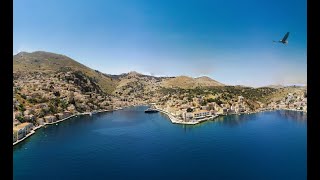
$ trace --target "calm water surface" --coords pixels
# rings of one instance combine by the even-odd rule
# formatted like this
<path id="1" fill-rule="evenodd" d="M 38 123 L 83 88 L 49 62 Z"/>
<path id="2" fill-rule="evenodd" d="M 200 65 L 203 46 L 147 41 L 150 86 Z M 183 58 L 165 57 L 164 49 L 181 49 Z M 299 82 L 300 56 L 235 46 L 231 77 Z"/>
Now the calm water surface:
<path id="1" fill-rule="evenodd" d="M 306 179 L 306 154 L 307 118 L 304 112 L 281 111 L 265 112 L 247 115 L 236 115 L 220 117 L 215 120 L 192 126 L 173 124 L 163 113 L 145 114 L 144 110 L 148 107 L 134 107 L 118 111 L 102 113 L 91 116 L 83 116 L 70 119 L 57 125 L 52 125 L 38 130 L 36 134 L 15 146 L 13 154 L 14 166 L 14 179 L 18 180 L 33 179 L 75 179 L 79 180 L 86 179 L 197 179 L 234 179 L 271 180 L 280 179 L 301 180 Z"/>

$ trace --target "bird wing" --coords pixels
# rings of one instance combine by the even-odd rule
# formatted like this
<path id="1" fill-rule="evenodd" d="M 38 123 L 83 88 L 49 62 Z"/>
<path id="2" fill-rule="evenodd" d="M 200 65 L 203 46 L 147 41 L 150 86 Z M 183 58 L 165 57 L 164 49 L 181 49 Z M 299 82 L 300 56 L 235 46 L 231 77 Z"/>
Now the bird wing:
<path id="1" fill-rule="evenodd" d="M 283 38 L 282 41 L 286 41 L 289 35 L 289 32 L 287 32 Z"/>

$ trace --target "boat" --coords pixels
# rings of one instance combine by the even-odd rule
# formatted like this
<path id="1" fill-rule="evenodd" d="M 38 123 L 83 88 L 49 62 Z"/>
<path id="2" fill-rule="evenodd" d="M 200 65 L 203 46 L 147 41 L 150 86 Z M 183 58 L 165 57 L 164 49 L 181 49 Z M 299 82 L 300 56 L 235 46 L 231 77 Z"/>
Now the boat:
<path id="1" fill-rule="evenodd" d="M 143 112 L 148 113 L 155 113 L 160 112 L 156 109 L 150 108 L 147 109 Z"/>

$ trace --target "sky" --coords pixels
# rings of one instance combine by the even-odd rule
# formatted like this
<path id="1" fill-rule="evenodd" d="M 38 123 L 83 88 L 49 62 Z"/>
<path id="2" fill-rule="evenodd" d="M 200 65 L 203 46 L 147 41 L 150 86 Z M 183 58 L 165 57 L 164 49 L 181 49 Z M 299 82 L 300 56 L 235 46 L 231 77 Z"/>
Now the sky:
<path id="1" fill-rule="evenodd" d="M 133 71 L 156 76 L 172 76 L 185 75 L 195 77 L 206 76 L 228 85 L 244 85 L 256 87 L 273 84 L 306 84 L 307 78 L 307 0 L 201 0 L 102 0 L 13 0 L 13 54 L 20 52 L 46 51 L 65 55 L 93 69 L 110 74 L 119 74 Z M 286 32 L 290 32 L 287 45 L 271 42 L 275 40 L 280 40 Z"/>

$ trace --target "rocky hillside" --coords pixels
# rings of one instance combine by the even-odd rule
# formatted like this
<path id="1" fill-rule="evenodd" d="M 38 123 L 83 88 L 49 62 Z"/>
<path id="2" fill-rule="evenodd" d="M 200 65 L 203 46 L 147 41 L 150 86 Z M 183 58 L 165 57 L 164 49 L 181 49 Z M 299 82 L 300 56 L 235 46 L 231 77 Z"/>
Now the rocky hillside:
<path id="1" fill-rule="evenodd" d="M 113 95 L 133 100 L 134 99 L 143 99 L 147 100 L 151 98 L 157 91 L 159 89 L 162 78 L 151 76 L 145 75 L 135 72 L 128 72 L 130 73 L 126 73 L 119 75 L 112 75 L 112 77 L 117 84 L 116 88 L 113 93 Z"/>
<path id="2" fill-rule="evenodd" d="M 16 118 L 20 122 L 14 121 L 14 123 L 25 122 L 31 122 L 36 123 L 36 118 L 42 118 L 49 115 L 55 115 L 62 112 L 69 111 L 72 113 L 81 112 L 87 112 L 102 109 L 112 109 L 110 96 L 105 95 L 97 84 L 89 77 L 84 74 L 80 71 L 71 71 L 67 72 L 50 73 L 38 72 L 30 72 L 27 74 L 15 74 L 13 84 L 13 110 Z"/>
<path id="3" fill-rule="evenodd" d="M 195 78 L 196 82 L 200 85 L 198 86 L 225 86 L 225 85 L 221 83 L 206 76 L 202 76 L 202 77 Z"/>
<path id="4" fill-rule="evenodd" d="M 162 87 L 169 88 L 175 88 L 192 89 L 197 87 L 201 87 L 218 86 L 223 86 L 225 85 L 212 79 L 208 77 L 204 77 L 194 78 L 186 76 L 179 76 L 177 77 L 164 79 L 162 83 L 161 84 Z"/>
<path id="5" fill-rule="evenodd" d="M 275 101 L 279 101 L 289 93 L 296 94 L 307 97 L 307 87 L 296 87 L 291 86 L 287 87 L 277 88 L 275 92 L 264 97 L 264 100 L 269 103 L 270 102 Z"/>
<path id="6" fill-rule="evenodd" d="M 236 86 L 227 86 L 210 78 L 205 76 L 196 78 L 186 76 L 168 77 L 158 77 L 146 75 L 135 72 L 124 73 L 119 75 L 115 75 L 105 74 L 87 67 L 66 56 L 42 51 L 39 51 L 31 53 L 23 52 L 13 56 L 13 74 L 15 79 L 27 76 L 31 79 L 38 80 L 44 76 L 35 72 L 40 72 L 49 75 L 55 75 L 60 74 L 63 80 L 75 86 L 83 93 L 94 93 L 104 95 L 108 94 L 117 97 L 126 101 L 133 101 L 138 99 L 142 101 L 156 101 L 155 97 L 157 97 L 161 94 L 163 89 L 169 89 L 176 88 L 185 90 L 192 89 L 199 91 L 199 88 L 204 89 L 208 89 L 209 88 L 222 94 L 230 94 L 235 93 L 235 97 L 241 95 L 251 100 L 266 102 L 276 101 L 282 98 L 290 92 L 295 92 L 298 88 L 288 87 L 284 88 L 278 87 L 252 88 Z"/>
<path id="7" fill-rule="evenodd" d="M 168 88 L 174 87 L 186 89 L 200 87 L 219 86 L 223 86 L 223 84 L 208 77 L 202 77 L 194 78 L 185 76 L 171 77 L 156 77 L 142 74 L 135 72 L 124 73 L 119 75 L 115 75 L 105 74 L 90 68 L 66 56 L 49 52 L 37 51 L 32 53 L 22 52 L 13 56 L 13 74 L 28 74 L 32 72 L 57 73 L 58 72 L 68 72 L 72 71 L 76 72 L 80 72 L 89 77 L 92 81 L 96 83 L 104 93 L 116 95 L 123 95 L 136 97 L 137 96 L 151 95 L 161 87 Z"/>
<path id="8" fill-rule="evenodd" d="M 19 54 L 13 56 L 13 73 L 23 74 L 27 74 L 31 72 L 37 72 L 54 73 L 64 71 L 79 71 L 89 77 L 98 84 L 101 89 L 106 93 L 112 93 L 116 87 L 116 83 L 109 77 L 103 75 L 103 74 L 85 66 L 82 64 L 66 56 L 47 52 L 39 51 L 30 53 L 24 52 L 17 53 Z"/>
<path id="9" fill-rule="evenodd" d="M 268 87 L 256 88 L 240 86 L 226 86 L 208 77 L 202 77 L 194 78 L 185 76 L 171 77 L 156 77 L 133 72 L 125 73 L 118 75 L 105 74 L 87 67 L 65 56 L 52 53 L 43 52 L 39 52 L 27 53 L 23 52 L 13 56 L 13 109 L 15 117 L 13 121 L 14 126 L 23 122 L 31 122 L 34 124 L 40 123 L 43 119 L 53 116 L 57 118 L 62 118 L 61 113 L 72 114 L 80 112 L 88 112 L 102 110 L 110 110 L 119 108 L 125 106 L 146 104 L 147 103 L 156 103 L 166 107 L 176 109 L 175 113 L 186 107 L 202 108 L 214 103 L 219 104 L 220 109 L 229 108 L 232 112 L 235 107 L 251 112 L 265 107 L 276 108 L 286 108 L 297 109 L 306 111 L 307 103 L 307 99 L 306 87 L 298 87 L 272 88 Z"/>

